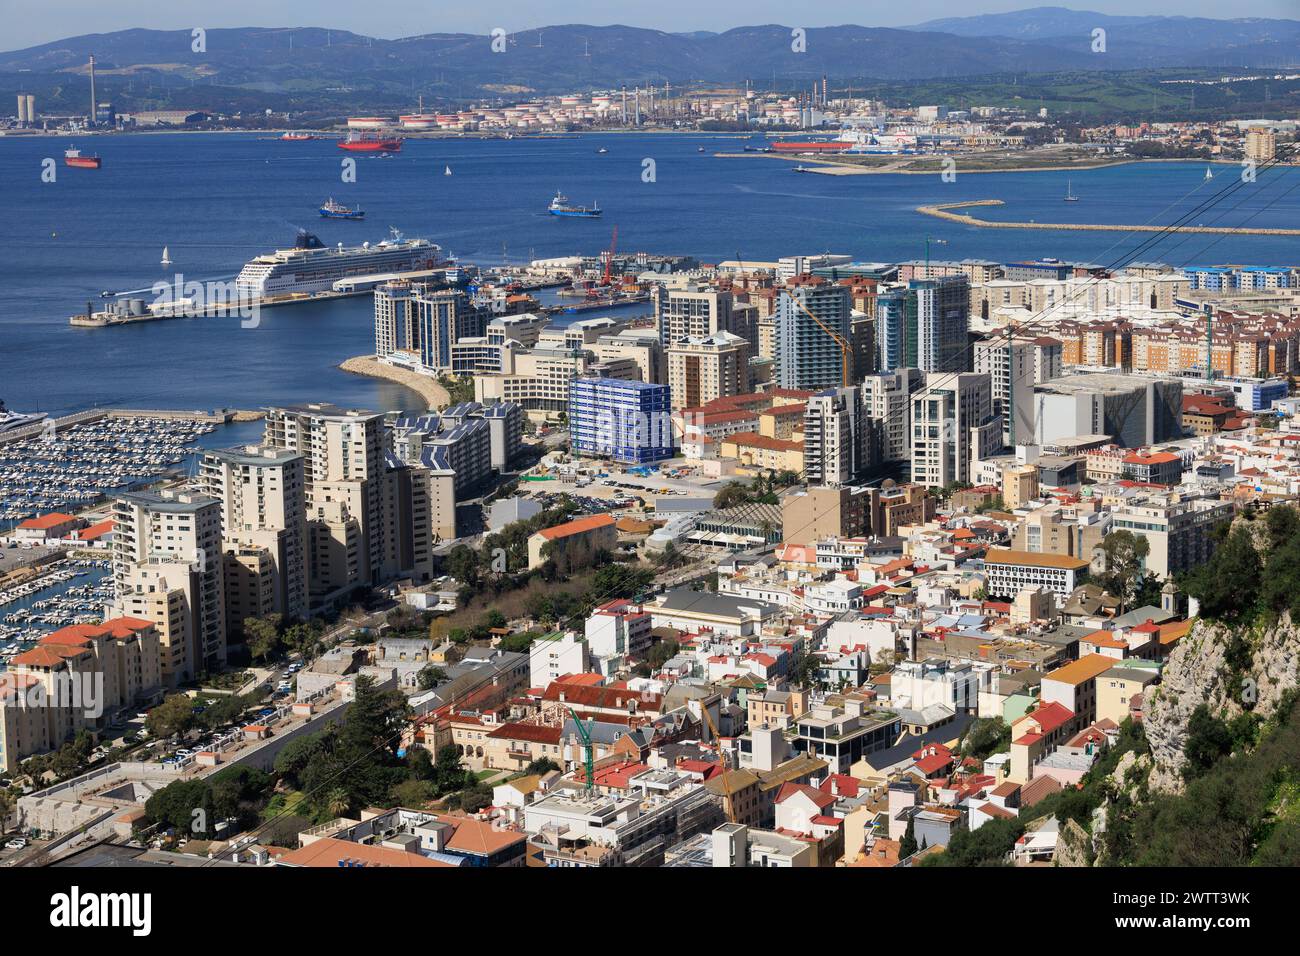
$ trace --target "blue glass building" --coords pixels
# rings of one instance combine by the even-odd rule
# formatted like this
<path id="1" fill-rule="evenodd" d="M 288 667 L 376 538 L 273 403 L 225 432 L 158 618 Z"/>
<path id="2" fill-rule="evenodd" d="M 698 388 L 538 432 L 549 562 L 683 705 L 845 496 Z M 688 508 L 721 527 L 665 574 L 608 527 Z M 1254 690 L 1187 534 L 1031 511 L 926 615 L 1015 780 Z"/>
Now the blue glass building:
<path id="1" fill-rule="evenodd" d="M 669 386 L 609 378 L 574 378 L 571 383 L 568 415 L 571 451 L 577 454 L 598 457 L 608 457 L 620 463 L 644 464 L 671 458 L 675 455 Z"/>

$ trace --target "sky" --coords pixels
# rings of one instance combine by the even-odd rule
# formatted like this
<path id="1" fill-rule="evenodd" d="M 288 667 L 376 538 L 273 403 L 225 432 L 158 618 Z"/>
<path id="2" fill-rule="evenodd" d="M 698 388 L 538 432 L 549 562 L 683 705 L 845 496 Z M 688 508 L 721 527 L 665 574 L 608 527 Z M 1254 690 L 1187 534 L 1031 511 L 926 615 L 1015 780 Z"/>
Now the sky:
<path id="1" fill-rule="evenodd" d="M 589 0 L 481 0 L 449 2 L 422 0 L 314 0 L 288 3 L 269 0 L 0 0 L 0 50 L 15 50 L 73 36 L 132 28 L 179 29 L 261 26 L 287 27 L 314 26 L 341 29 L 376 37 L 391 38 L 435 32 L 489 33 L 495 27 L 513 31 L 563 23 L 621 24 L 679 32 L 699 30 L 721 31 L 737 26 L 771 23 L 809 27 L 850 23 L 866 26 L 903 26 L 937 18 L 1003 12 L 1050 4 L 1052 0 L 912 0 L 904 4 L 867 0 L 820 0 L 815 4 L 791 4 L 789 0 Z M 1082 0 L 1071 7 L 1118 15 L 1156 15 L 1300 18 L 1300 0 L 1130 0 Z"/>

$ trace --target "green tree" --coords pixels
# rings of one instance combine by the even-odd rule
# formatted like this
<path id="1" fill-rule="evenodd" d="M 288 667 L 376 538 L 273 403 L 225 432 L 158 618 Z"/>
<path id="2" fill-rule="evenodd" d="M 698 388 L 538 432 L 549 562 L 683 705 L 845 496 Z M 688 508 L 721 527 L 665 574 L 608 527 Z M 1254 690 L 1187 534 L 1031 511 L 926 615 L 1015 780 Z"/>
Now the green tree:
<path id="1" fill-rule="evenodd" d="M 244 619 L 243 624 L 244 641 L 253 660 L 262 661 L 274 656 L 280 645 L 280 630 L 282 619 L 281 614 L 273 614 L 263 617 L 249 617 Z"/>
<path id="2" fill-rule="evenodd" d="M 446 745 L 438 750 L 435 758 L 433 783 L 436 792 L 439 796 L 461 790 L 474 783 L 474 775 L 465 768 L 455 745 Z"/>
<path id="3" fill-rule="evenodd" d="M 431 663 L 426 665 L 417 673 L 417 684 L 421 690 L 428 690 L 436 686 L 447 679 L 446 672 L 440 667 Z"/>
<path id="4" fill-rule="evenodd" d="M 670 659 L 676 655 L 679 649 L 679 643 L 672 639 L 663 639 L 653 644 L 647 654 L 647 659 L 653 670 L 658 671 Z"/>
<path id="5" fill-rule="evenodd" d="M 753 500 L 751 489 L 745 483 L 733 480 L 729 482 L 720 489 L 715 496 L 713 503 L 714 509 L 726 509 L 749 503 Z"/>
<path id="6" fill-rule="evenodd" d="M 1228 531 L 1208 561 L 1195 568 L 1184 578 L 1184 590 L 1200 602 L 1200 615 L 1210 619 L 1219 619 L 1230 622 L 1251 619 L 1257 610 L 1261 583 L 1261 561 L 1250 532 L 1246 527 L 1238 527 Z"/>
<path id="7" fill-rule="evenodd" d="M 1232 735 L 1224 722 L 1210 713 L 1207 705 L 1203 704 L 1196 708 L 1188 722 L 1184 752 L 1187 762 L 1183 772 L 1185 777 L 1195 777 L 1210 769 L 1224 756 L 1231 752 L 1233 744 Z"/>
<path id="8" fill-rule="evenodd" d="M 1010 865 L 1008 858 L 1018 839 L 1024 834 L 1024 822 L 1019 819 L 999 819 L 988 820 L 975 830 L 965 829 L 958 830 L 952 837 L 943 853 L 937 853 L 923 859 L 922 866 L 955 867 L 998 866 Z"/>
<path id="9" fill-rule="evenodd" d="M 163 702 L 150 711 L 146 720 L 146 728 L 155 738 L 166 739 L 185 732 L 196 724 L 195 700 L 184 694 L 175 694 L 165 698 Z"/>
<path id="10" fill-rule="evenodd" d="M 459 582 L 472 586 L 477 582 L 479 573 L 479 559 L 477 553 L 466 545 L 457 545 L 448 555 L 446 561 L 447 572 Z"/>
<path id="11" fill-rule="evenodd" d="M 531 775 L 541 775 L 553 771 L 558 771 L 562 769 L 555 761 L 548 757 L 542 757 L 530 762 L 525 769 L 525 773 Z"/>
<path id="12" fill-rule="evenodd" d="M 287 783 L 296 788 L 302 789 L 302 776 L 310 764 L 319 757 L 332 749 L 332 731 L 327 729 L 318 733 L 302 736 L 289 741 L 277 754 L 274 763 L 274 771 Z"/>
<path id="13" fill-rule="evenodd" d="M 1011 729 L 1001 717 L 993 718 L 978 718 L 968 728 L 961 744 L 961 752 L 963 756 L 982 760 L 995 753 L 1006 751 L 1010 746 Z"/>
<path id="14" fill-rule="evenodd" d="M 1126 609 L 1133 596 L 1143 570 L 1143 561 L 1148 555 L 1150 546 L 1148 540 L 1127 530 L 1119 530 L 1106 535 L 1101 546 L 1106 568 L 1098 577 L 1098 582 L 1110 593 L 1119 599 L 1121 613 Z"/>
<path id="15" fill-rule="evenodd" d="M 899 856 L 900 860 L 908 858 L 918 852 L 918 847 L 915 836 L 914 820 L 909 818 L 905 833 L 900 841 Z"/>

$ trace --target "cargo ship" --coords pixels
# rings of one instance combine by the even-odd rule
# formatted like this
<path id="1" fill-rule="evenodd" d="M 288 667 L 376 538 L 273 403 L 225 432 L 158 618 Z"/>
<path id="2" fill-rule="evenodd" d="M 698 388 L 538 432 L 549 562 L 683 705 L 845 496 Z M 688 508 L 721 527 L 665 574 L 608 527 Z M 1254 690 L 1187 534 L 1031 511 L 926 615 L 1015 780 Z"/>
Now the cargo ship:
<path id="1" fill-rule="evenodd" d="M 601 216 L 602 212 L 597 203 L 590 207 L 571 205 L 566 197 L 558 192 L 548 207 L 548 211 L 551 215 L 563 217 L 588 218 L 597 218 Z"/>
<path id="2" fill-rule="evenodd" d="M 304 230 L 299 232 L 293 247 L 258 256 L 246 263 L 236 279 L 236 287 L 241 295 L 260 297 L 299 293 L 304 294 L 331 291 L 338 280 L 379 274 L 412 272 L 436 268 L 447 263 L 440 246 L 424 239 L 406 239 L 395 229 L 390 238 L 374 244 L 368 242 L 352 247 L 324 245 L 318 237 Z"/>
<path id="3" fill-rule="evenodd" d="M 401 149 L 402 141 L 399 137 L 383 136 L 378 136 L 370 134 L 352 134 L 337 143 L 340 149 L 357 152 L 395 152 Z"/>
<path id="4" fill-rule="evenodd" d="M 64 152 L 65 164 L 70 167 L 96 169 L 101 168 L 101 160 L 97 155 L 89 157 L 82 156 L 79 150 L 75 146 L 71 146 Z"/>
<path id="5" fill-rule="evenodd" d="M 362 220 L 366 213 L 358 207 L 350 207 L 338 202 L 332 197 L 319 208 L 319 215 L 324 218 L 355 220 Z"/>
<path id="6" fill-rule="evenodd" d="M 318 138 L 314 135 L 309 133 L 303 132 L 285 131 L 279 138 L 280 140 L 297 142 L 302 141 L 311 141 Z"/>

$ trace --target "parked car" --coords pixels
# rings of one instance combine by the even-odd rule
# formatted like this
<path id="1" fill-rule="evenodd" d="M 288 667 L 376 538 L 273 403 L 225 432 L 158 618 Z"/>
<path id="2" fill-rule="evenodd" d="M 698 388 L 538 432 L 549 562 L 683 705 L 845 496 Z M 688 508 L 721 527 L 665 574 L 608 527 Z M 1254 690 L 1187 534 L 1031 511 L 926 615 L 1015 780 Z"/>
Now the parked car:
<path id="1" fill-rule="evenodd" d="M 14 838 L 5 843 L 5 848 L 11 850 L 19 850 L 24 849 L 27 845 L 27 841 L 23 838 Z"/>

